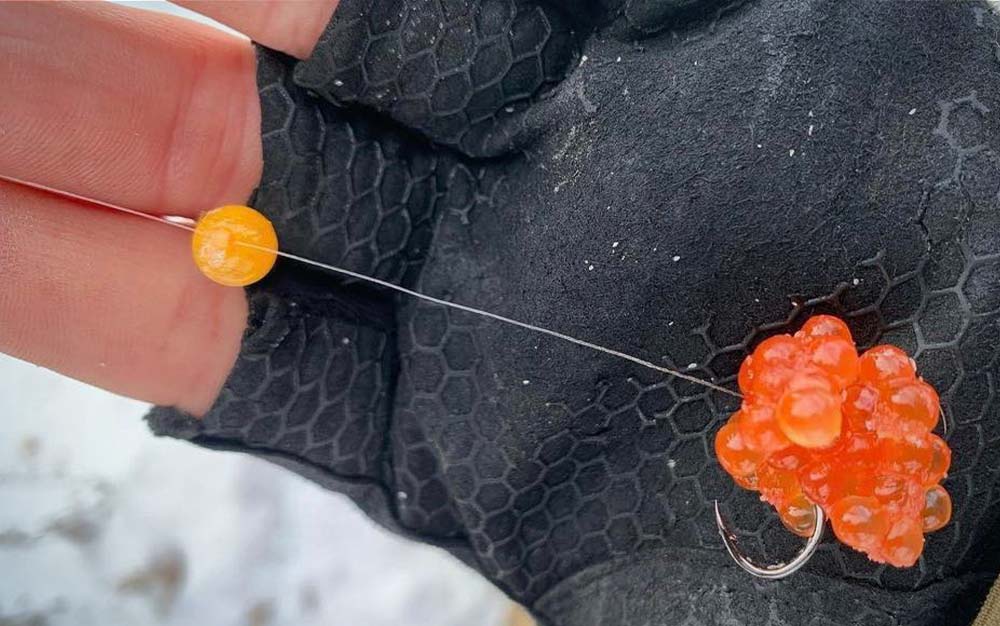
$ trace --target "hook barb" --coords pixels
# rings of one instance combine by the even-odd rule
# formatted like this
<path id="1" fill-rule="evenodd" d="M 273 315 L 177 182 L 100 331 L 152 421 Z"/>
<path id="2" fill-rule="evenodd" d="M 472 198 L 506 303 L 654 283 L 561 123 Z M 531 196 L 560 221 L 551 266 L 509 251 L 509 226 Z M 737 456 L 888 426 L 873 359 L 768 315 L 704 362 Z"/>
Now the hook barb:
<path id="1" fill-rule="evenodd" d="M 803 549 L 790 562 L 767 566 L 757 565 L 742 553 L 736 544 L 734 534 L 727 526 L 722 516 L 717 499 L 715 505 L 715 515 L 717 526 L 727 551 L 733 560 L 743 569 L 756 577 L 768 580 L 776 580 L 784 578 L 792 574 L 805 565 L 815 552 L 822 537 L 825 519 L 822 508 L 818 505 L 813 504 L 816 519 L 814 530 Z"/>

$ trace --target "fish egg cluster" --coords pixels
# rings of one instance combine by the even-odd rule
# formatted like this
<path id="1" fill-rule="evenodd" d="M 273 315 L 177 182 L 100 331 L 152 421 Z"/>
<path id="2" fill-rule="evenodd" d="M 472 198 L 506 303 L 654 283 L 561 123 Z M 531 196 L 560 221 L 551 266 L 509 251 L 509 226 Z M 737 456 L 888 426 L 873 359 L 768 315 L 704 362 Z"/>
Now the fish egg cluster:
<path id="1" fill-rule="evenodd" d="M 745 401 L 716 435 L 715 446 L 718 461 L 740 486 L 759 492 L 762 499 L 774 507 L 785 527 L 802 536 L 812 535 L 816 522 L 814 504 L 822 507 L 838 539 L 876 561 L 900 567 L 913 566 L 923 550 L 924 534 L 942 528 L 951 518 L 951 499 L 939 482 L 947 475 L 952 454 L 946 442 L 931 432 L 940 419 L 939 397 L 932 387 L 917 376 L 914 363 L 904 351 L 889 345 L 875 346 L 859 356 L 848 327 L 836 317 L 821 315 L 811 318 L 795 335 L 778 335 L 763 341 L 741 365 L 738 382 Z"/>

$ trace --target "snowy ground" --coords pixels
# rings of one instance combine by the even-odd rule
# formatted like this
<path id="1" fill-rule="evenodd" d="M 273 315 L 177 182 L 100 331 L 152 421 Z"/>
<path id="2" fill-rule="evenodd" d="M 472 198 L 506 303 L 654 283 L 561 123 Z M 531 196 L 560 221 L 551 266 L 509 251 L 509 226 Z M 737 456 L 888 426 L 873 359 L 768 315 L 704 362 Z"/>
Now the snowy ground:
<path id="1" fill-rule="evenodd" d="M 240 455 L 207 452 L 180 442 L 152 438 L 140 419 L 147 407 L 0 355 L 0 626 L 189 626 L 195 624 L 220 626 L 494 626 L 502 622 L 509 603 L 488 583 L 443 552 L 399 539 L 372 524 L 350 502 L 271 465 Z M 126 3 L 182 13 L 164 2 Z"/>
<path id="2" fill-rule="evenodd" d="M 0 355 L 0 624 L 7 626 L 117 625 L 308 626 L 491 626 L 501 623 L 507 602 L 481 578 L 439 550 L 404 541 L 377 528 L 346 499 L 324 491 L 291 474 L 249 457 L 204 451 L 180 442 L 152 438 L 141 421 L 144 404 L 121 398 Z"/>

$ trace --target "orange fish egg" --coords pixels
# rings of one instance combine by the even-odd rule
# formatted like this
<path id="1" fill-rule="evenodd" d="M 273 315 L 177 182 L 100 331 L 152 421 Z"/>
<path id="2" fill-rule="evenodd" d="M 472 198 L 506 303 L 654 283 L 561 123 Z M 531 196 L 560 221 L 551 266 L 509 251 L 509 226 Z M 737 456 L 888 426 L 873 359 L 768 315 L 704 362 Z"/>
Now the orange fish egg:
<path id="1" fill-rule="evenodd" d="M 924 532 L 932 532 L 940 529 L 950 520 L 952 509 L 952 505 L 950 497 L 946 490 L 939 485 L 935 485 L 926 490 L 924 506 L 921 511 L 921 518 Z"/>
<path id="2" fill-rule="evenodd" d="M 881 559 L 888 564 L 898 567 L 908 567 L 914 565 L 922 552 L 924 544 L 924 537 L 920 522 L 908 517 L 899 518 L 892 524 L 883 541 Z"/>
<path id="3" fill-rule="evenodd" d="M 777 408 L 777 422 L 781 431 L 789 440 L 798 445 L 809 449 L 829 447 L 840 437 L 842 423 L 841 400 L 833 391 L 817 388 L 790 391 L 782 395 Z"/>
<path id="4" fill-rule="evenodd" d="M 761 453 L 748 447 L 743 440 L 735 424 L 729 423 L 720 430 L 715 439 L 716 456 L 727 472 L 734 476 L 741 477 L 749 476 L 755 472 L 763 457 Z"/>
<path id="5" fill-rule="evenodd" d="M 871 550 L 884 540 L 889 530 L 890 521 L 884 507 L 875 498 L 852 495 L 840 499 L 830 509 L 831 522 L 836 536 L 843 542 L 863 550 Z"/>
<path id="6" fill-rule="evenodd" d="M 205 213 L 198 221 L 192 239 L 192 253 L 196 265 L 205 276 L 218 283 L 229 286 L 247 286 L 260 280 L 269 273 L 276 261 L 278 246 L 277 235 L 270 221 L 260 213 L 249 207 L 237 205 L 227 205 Z"/>
<path id="7" fill-rule="evenodd" d="M 814 532 L 816 524 L 816 513 L 812 504 L 804 494 L 800 493 L 787 500 L 779 510 L 779 516 L 784 526 L 797 535 L 808 538 Z"/>
<path id="8" fill-rule="evenodd" d="M 952 454 L 945 441 L 931 432 L 940 419 L 940 401 L 933 387 L 918 377 L 914 363 L 904 351 L 890 345 L 877 346 L 859 355 L 847 325 L 835 317 L 822 315 L 809 319 L 798 333 L 767 338 L 743 361 L 737 381 L 744 397 L 741 408 L 717 434 L 716 451 L 721 465 L 741 487 L 759 492 L 763 500 L 773 505 L 783 524 L 794 533 L 809 537 L 815 528 L 814 504 L 822 507 L 840 540 L 877 561 L 900 567 L 912 566 L 922 553 L 925 533 L 940 529 L 951 519 L 951 500 L 939 482 L 946 477 Z"/>

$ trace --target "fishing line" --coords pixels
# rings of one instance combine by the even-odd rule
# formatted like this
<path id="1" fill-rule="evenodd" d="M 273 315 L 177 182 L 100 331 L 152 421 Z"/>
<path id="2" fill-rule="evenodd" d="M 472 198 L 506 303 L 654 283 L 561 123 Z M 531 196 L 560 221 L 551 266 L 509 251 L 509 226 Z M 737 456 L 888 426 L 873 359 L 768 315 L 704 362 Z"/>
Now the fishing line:
<path id="1" fill-rule="evenodd" d="M 740 394 L 724 387 L 678 370 L 661 366 L 637 357 L 553 330 L 466 305 L 441 299 L 394 284 L 384 280 L 334 265 L 320 262 L 305 257 L 235 239 L 235 244 L 243 247 L 273 254 L 290 260 L 389 289 L 420 300 L 483 317 L 558 339 L 579 346 L 628 361 L 634 364 L 738 398 L 743 398 Z M 189 218 L 158 216 L 28 181 L 0 174 L 0 179 L 56 195 L 92 204 L 177 228 L 193 233 L 195 222 Z"/>
<path id="2" fill-rule="evenodd" d="M 128 208 L 85 196 L 66 191 L 31 181 L 0 174 L 0 181 L 6 181 L 66 198 L 75 200 L 122 212 L 133 216 L 173 226 L 194 233 L 195 221 L 188 218 L 176 216 L 159 216 Z"/>

